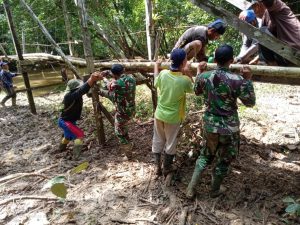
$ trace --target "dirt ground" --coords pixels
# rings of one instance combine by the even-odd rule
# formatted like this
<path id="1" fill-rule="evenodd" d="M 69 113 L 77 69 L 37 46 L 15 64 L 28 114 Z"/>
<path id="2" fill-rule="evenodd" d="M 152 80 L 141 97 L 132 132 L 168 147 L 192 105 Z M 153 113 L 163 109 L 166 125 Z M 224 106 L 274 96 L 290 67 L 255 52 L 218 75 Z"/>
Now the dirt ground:
<path id="1" fill-rule="evenodd" d="M 251 109 L 240 107 L 241 123 L 241 146 L 238 158 L 232 165 L 230 173 L 224 182 L 225 194 L 213 200 L 208 195 L 210 184 L 210 168 L 205 172 L 197 189 L 198 193 L 195 200 L 185 199 L 185 190 L 191 177 L 196 157 L 188 153 L 195 153 L 201 144 L 199 119 L 201 115 L 201 109 L 191 109 L 188 118 L 190 122 L 182 130 L 179 143 L 177 160 L 180 167 L 170 188 L 165 187 L 163 178 L 155 178 L 151 153 L 152 121 L 141 122 L 137 118 L 130 126 L 130 134 L 135 144 L 133 161 L 124 161 L 111 126 L 105 121 L 107 143 L 104 147 L 97 145 L 95 138 L 95 130 L 90 102 L 84 108 L 83 119 L 78 125 L 84 129 L 86 136 L 85 141 L 86 149 L 78 162 L 70 159 L 71 145 L 68 152 L 56 154 L 54 152 L 61 137 L 61 132 L 56 124 L 58 116 L 58 103 L 62 100 L 63 92 L 35 98 L 38 114 L 33 116 L 28 109 L 25 95 L 18 94 L 18 108 L 0 108 L 0 224 L 44 225 L 49 224 L 136 224 L 140 225 L 155 224 L 185 224 L 190 225 L 229 224 L 233 225 L 280 224 L 300 224 L 300 219 L 285 214 L 286 205 L 282 200 L 289 196 L 295 199 L 300 198 L 300 87 L 259 83 L 255 85 L 257 96 L 257 106 Z M 54 195 L 45 186 L 49 179 L 58 175 L 63 175 L 67 177 L 68 194 L 65 202 L 53 201 Z M 80 173 L 71 175 L 70 170 L 85 161 L 89 162 L 89 167 Z M 32 173 L 36 175 L 16 179 L 4 180 L 8 176 L 18 173 Z M 44 198 L 43 200 L 25 199 L 32 196 Z M 24 199 L 5 202 L 18 196 Z"/>

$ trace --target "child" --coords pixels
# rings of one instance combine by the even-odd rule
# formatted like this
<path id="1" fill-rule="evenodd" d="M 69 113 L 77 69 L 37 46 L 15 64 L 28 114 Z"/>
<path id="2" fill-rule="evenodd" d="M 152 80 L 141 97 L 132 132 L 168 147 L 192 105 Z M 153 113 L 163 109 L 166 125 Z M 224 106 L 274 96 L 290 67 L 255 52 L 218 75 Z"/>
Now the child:
<path id="1" fill-rule="evenodd" d="M 9 70 L 9 67 L 7 62 L 1 62 L 0 64 L 1 70 L 0 75 L 1 85 L 6 94 L 6 96 L 2 99 L 1 104 L 4 108 L 7 100 L 11 98 L 12 100 L 12 106 L 16 106 L 16 93 L 14 89 L 13 82 L 12 78 L 18 75 L 19 74 L 13 73 L 12 74 Z"/>
<path id="2" fill-rule="evenodd" d="M 63 100 L 64 107 L 58 122 L 60 128 L 62 128 L 64 132 L 64 136 L 61 142 L 59 147 L 59 151 L 64 151 L 66 148 L 68 143 L 72 140 L 74 140 L 74 144 L 73 153 L 75 159 L 78 159 L 81 153 L 84 134 L 82 130 L 76 125 L 76 121 L 80 119 L 83 105 L 83 100 L 82 96 L 87 93 L 90 89 L 98 80 L 102 80 L 104 78 L 100 72 L 95 72 L 91 74 L 89 79 L 84 83 L 80 80 L 74 79 L 70 80 L 67 84 L 66 93 Z"/>
<path id="3" fill-rule="evenodd" d="M 190 77 L 183 75 L 187 62 L 187 57 L 186 52 L 182 49 L 174 49 L 171 53 L 170 58 L 172 62 L 169 70 L 163 70 L 158 74 L 160 63 L 160 61 L 156 62 L 154 70 L 155 79 L 154 86 L 159 89 L 158 104 L 155 112 L 154 127 L 154 133 L 152 145 L 152 152 L 154 153 L 156 166 L 156 173 L 158 176 L 162 174 L 161 165 L 161 152 L 165 151 L 163 166 L 163 173 L 165 177 L 174 170 L 172 167 L 173 160 L 176 153 L 177 136 L 179 131 L 181 122 L 185 119 L 186 93 L 191 93 L 193 90 L 192 80 Z"/>

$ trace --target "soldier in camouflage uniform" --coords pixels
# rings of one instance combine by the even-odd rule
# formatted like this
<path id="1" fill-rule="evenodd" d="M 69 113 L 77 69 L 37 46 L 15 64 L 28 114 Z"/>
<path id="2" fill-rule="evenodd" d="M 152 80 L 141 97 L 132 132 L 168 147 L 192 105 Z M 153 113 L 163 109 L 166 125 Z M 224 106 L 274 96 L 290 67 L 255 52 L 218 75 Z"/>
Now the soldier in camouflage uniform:
<path id="1" fill-rule="evenodd" d="M 204 137 L 206 144 L 202 149 L 199 157 L 196 163 L 192 178 L 188 186 L 186 196 L 191 199 L 195 193 L 195 188 L 199 182 L 201 174 L 209 163 L 210 165 L 215 159 L 215 166 L 212 177 L 212 183 L 210 197 L 216 197 L 220 195 L 220 186 L 227 172 L 231 162 L 238 155 L 240 137 L 239 136 L 239 118 L 237 110 L 237 97 L 246 107 L 251 107 L 255 105 L 255 95 L 253 85 L 251 79 L 252 76 L 249 68 L 244 67 L 241 75 L 234 74 L 229 71 L 229 66 L 233 61 L 233 50 L 231 46 L 227 45 L 221 45 L 215 52 L 215 60 L 219 67 L 215 70 L 202 73 L 206 66 L 200 63 L 198 69 L 198 74 L 196 78 L 194 89 L 196 95 L 203 95 L 204 97 L 206 108 L 203 118 L 204 126 Z"/>
<path id="2" fill-rule="evenodd" d="M 114 64 L 110 71 L 113 76 L 113 80 L 110 82 L 106 82 L 106 90 L 102 89 L 100 91 L 100 95 L 109 98 L 114 104 L 116 109 L 115 118 L 115 133 L 118 138 L 121 145 L 121 149 L 123 150 L 126 155 L 128 159 L 131 158 L 131 153 L 133 145 L 134 144 L 130 143 L 128 132 L 128 124 L 135 114 L 135 100 L 136 82 L 135 78 L 131 75 L 123 74 L 124 70 L 123 66 L 119 64 Z"/>

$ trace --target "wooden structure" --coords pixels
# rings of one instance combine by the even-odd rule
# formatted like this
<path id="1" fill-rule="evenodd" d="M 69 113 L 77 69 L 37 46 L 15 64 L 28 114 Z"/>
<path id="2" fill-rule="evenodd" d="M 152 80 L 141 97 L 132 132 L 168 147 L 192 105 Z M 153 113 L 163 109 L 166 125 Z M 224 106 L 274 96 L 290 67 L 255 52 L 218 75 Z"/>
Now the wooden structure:
<path id="1" fill-rule="evenodd" d="M 287 44 L 279 40 L 278 39 L 267 34 L 258 29 L 244 21 L 240 20 L 238 17 L 219 6 L 216 5 L 210 1 L 198 0 L 191 0 L 192 3 L 209 13 L 214 15 L 218 17 L 222 17 L 226 22 L 246 35 L 259 41 L 259 43 L 268 48 L 272 50 L 281 56 L 298 66 L 300 66 L 300 51 L 287 45 Z"/>
<path id="2" fill-rule="evenodd" d="M 30 107 L 31 113 L 36 114 L 36 109 L 32 92 L 29 79 L 28 74 L 25 69 L 24 71 L 21 64 L 21 63 L 24 59 L 22 53 L 21 47 L 17 34 L 13 20 L 10 8 L 9 2 L 8 0 L 4 0 L 3 3 L 7 18 L 8 23 L 11 33 L 15 49 L 16 53 L 18 56 L 19 70 L 22 74 L 24 81 L 25 86 L 27 90 L 27 96 Z"/>

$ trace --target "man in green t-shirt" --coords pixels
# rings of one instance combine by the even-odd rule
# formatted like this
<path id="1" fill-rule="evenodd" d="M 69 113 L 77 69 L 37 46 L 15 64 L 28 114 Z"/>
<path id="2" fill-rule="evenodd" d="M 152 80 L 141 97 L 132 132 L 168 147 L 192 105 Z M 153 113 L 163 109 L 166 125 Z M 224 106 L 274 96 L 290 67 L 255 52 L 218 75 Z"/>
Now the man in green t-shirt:
<path id="1" fill-rule="evenodd" d="M 192 78 L 183 74 L 187 63 L 187 59 L 185 51 L 182 49 L 174 49 L 171 54 L 170 58 L 172 62 L 169 70 L 163 70 L 158 74 L 160 62 L 157 62 L 154 69 L 155 80 L 154 85 L 159 90 L 158 103 L 155 113 L 154 128 L 154 133 L 152 147 L 152 151 L 154 154 L 157 167 L 156 174 L 161 175 L 162 174 L 161 165 L 161 154 L 164 149 L 165 155 L 163 165 L 163 174 L 166 176 L 173 171 L 172 165 L 174 157 L 176 153 L 177 136 L 179 131 L 181 122 L 185 119 L 186 93 L 191 93 L 193 90 Z"/>

